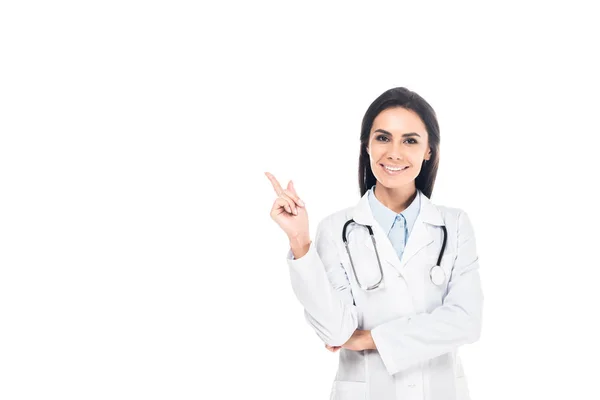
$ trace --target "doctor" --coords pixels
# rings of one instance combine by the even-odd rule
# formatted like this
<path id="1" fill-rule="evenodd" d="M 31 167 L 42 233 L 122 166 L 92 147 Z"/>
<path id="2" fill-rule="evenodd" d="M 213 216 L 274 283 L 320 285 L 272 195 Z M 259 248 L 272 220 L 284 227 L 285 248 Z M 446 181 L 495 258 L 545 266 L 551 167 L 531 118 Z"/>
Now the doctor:
<path id="1" fill-rule="evenodd" d="M 394 88 L 385 92 L 370 105 L 363 119 L 360 138 L 359 183 L 361 198 L 355 206 L 343 209 L 324 218 L 318 225 L 314 241 L 310 239 L 306 207 L 291 182 L 283 189 L 273 175 L 266 173 L 277 195 L 270 215 L 288 236 L 290 247 L 287 257 L 293 291 L 303 306 L 305 318 L 330 351 L 340 350 L 338 368 L 331 390 L 330 399 L 413 400 L 469 400 L 469 392 L 458 352 L 460 346 L 478 341 L 481 331 L 483 296 L 480 281 L 478 259 L 473 228 L 468 215 L 460 208 L 436 205 L 430 201 L 439 163 L 440 131 L 434 110 L 421 96 L 405 88 Z"/>

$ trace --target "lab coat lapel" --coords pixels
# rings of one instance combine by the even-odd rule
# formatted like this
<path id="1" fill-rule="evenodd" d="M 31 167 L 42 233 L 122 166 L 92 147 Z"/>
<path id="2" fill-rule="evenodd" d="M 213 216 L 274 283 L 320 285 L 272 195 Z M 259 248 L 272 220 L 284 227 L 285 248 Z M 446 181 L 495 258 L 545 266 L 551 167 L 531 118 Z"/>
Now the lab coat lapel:
<path id="1" fill-rule="evenodd" d="M 352 210 L 351 217 L 356 222 L 363 225 L 370 225 L 372 227 L 382 264 L 386 262 L 392 266 L 400 273 L 405 269 L 411 258 L 415 256 L 421 249 L 433 242 L 434 238 L 432 231 L 434 229 L 431 225 L 439 226 L 444 224 L 441 213 L 433 203 L 419 190 L 417 190 L 420 197 L 421 207 L 400 261 L 394 248 L 386 234 L 374 218 L 368 200 L 368 192 L 365 193 L 358 203 Z M 365 235 L 364 244 L 374 254 L 373 244 L 370 235 Z"/>
<path id="2" fill-rule="evenodd" d="M 361 225 L 368 225 L 372 227 L 375 240 L 380 259 L 383 267 L 387 263 L 394 267 L 400 273 L 400 261 L 387 235 L 376 221 L 372 213 L 368 199 L 368 192 L 365 193 L 356 206 L 352 209 L 351 218 L 357 223 Z M 376 256 L 371 237 L 363 226 L 365 232 L 363 241 L 365 250 L 371 253 L 369 256 L 370 259 L 376 260 Z"/>
<path id="3" fill-rule="evenodd" d="M 412 258 L 422 249 L 434 241 L 434 237 L 432 225 L 439 226 L 444 224 L 441 213 L 435 205 L 423 193 L 419 191 L 421 202 L 421 207 L 418 215 L 405 247 L 401 262 L 401 268 L 404 269 Z"/>

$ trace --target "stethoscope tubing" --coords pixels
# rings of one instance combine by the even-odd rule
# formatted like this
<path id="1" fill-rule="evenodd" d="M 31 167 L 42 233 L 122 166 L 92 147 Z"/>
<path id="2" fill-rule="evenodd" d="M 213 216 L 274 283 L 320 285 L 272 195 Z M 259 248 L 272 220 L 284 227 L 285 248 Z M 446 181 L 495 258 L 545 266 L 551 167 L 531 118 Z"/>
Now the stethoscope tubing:
<path id="1" fill-rule="evenodd" d="M 360 288 L 362 288 L 365 290 L 372 290 L 380 286 L 380 285 L 383 280 L 383 271 L 373 232 L 372 227 L 368 225 L 364 225 L 368 230 L 374 247 L 380 273 L 380 278 L 378 282 L 364 289 L 360 282 L 354 266 L 354 264 L 349 248 L 349 244 L 346 237 L 346 230 L 347 226 L 351 223 L 355 223 L 354 219 L 351 219 L 344 224 L 342 233 L 342 237 L 347 253 L 349 257 L 352 270 L 355 277 Z M 356 223 L 358 225 L 361 224 Z"/>
<path id="2" fill-rule="evenodd" d="M 352 219 L 349 219 L 344 225 L 342 231 L 342 237 L 350 262 L 353 273 L 360 288 L 364 290 L 372 290 L 380 286 L 380 285 L 383 280 L 383 271 L 379 254 L 377 248 L 375 239 L 371 225 L 364 225 L 357 223 Z M 380 273 L 380 278 L 378 282 L 365 288 L 361 284 L 355 269 L 354 264 L 349 247 L 349 243 L 347 239 L 346 232 L 347 226 L 352 223 L 365 227 L 368 229 L 374 248 Z M 447 230 L 445 224 L 440 227 L 443 229 L 444 235 L 441 250 L 438 257 L 437 263 L 430 270 L 430 278 L 433 284 L 439 286 L 444 283 L 446 278 L 445 273 L 441 267 L 441 262 L 445 250 L 447 239 Z"/>

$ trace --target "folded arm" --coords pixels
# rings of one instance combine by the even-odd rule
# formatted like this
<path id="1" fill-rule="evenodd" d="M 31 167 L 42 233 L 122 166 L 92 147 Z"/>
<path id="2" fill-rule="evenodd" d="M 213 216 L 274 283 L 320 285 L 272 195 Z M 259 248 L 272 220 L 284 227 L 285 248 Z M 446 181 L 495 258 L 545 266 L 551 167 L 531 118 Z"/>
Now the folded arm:
<path id="1" fill-rule="evenodd" d="M 452 351 L 461 345 L 476 342 L 480 336 L 482 316 L 483 295 L 480 282 L 479 265 L 473 229 L 467 214 L 461 210 L 458 225 L 458 249 L 447 292 L 442 305 L 431 312 L 399 318 L 379 325 L 371 330 L 373 340 L 389 374 L 394 374 L 415 364 Z"/>

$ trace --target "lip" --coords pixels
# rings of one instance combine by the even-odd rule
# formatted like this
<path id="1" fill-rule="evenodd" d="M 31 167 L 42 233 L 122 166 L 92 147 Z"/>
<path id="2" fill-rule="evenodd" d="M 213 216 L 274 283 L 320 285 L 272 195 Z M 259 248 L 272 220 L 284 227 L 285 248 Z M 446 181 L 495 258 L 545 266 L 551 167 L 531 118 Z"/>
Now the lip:
<path id="1" fill-rule="evenodd" d="M 389 171 L 388 168 L 387 170 L 383 164 L 380 164 L 380 166 L 385 173 L 392 176 L 398 175 L 402 173 L 408 169 L 409 168 L 411 167 L 407 166 L 405 166 L 407 167 L 399 171 Z"/>

